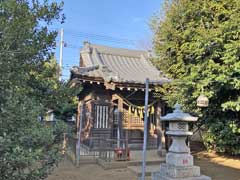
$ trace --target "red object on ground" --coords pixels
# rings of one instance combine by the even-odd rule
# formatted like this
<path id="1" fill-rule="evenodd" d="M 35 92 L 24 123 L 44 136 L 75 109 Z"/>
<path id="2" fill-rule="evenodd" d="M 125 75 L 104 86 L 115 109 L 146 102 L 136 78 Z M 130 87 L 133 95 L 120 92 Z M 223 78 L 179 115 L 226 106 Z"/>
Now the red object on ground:
<path id="1" fill-rule="evenodd" d="M 115 160 L 119 161 L 124 160 L 130 160 L 130 149 L 128 148 L 125 149 L 121 148 L 115 148 L 114 150 L 115 156 Z"/>

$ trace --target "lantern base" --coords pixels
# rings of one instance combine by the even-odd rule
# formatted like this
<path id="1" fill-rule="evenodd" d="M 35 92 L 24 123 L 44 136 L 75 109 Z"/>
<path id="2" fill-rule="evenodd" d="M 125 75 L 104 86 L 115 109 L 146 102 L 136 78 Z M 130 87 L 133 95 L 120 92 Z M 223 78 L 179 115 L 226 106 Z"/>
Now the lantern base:
<path id="1" fill-rule="evenodd" d="M 189 166 L 193 166 L 193 156 L 191 154 L 185 153 L 181 154 L 173 153 L 169 152 L 168 154 L 167 152 L 166 159 L 166 163 L 170 165 L 173 165 L 181 167 Z"/>
<path id="2" fill-rule="evenodd" d="M 183 167 L 179 167 L 172 165 L 167 164 L 163 163 L 165 164 L 161 164 L 159 172 L 156 172 L 152 173 L 152 180 L 211 180 L 211 178 L 200 174 L 200 167 L 196 166 Z"/>

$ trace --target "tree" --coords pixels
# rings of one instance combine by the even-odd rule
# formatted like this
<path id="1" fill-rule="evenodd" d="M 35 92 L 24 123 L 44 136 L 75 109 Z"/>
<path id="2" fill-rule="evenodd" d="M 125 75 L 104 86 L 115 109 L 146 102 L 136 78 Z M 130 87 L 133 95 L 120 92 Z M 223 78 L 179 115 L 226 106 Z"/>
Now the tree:
<path id="1" fill-rule="evenodd" d="M 59 82 L 59 67 L 57 63 L 55 58 L 50 58 L 49 60 L 45 60 L 41 65 L 41 67 L 31 72 L 30 77 L 28 81 L 28 87 L 30 87 L 30 91 L 28 92 L 28 96 L 34 98 L 37 102 L 43 106 L 43 114 L 50 109 L 52 109 L 59 119 L 65 120 L 75 114 L 76 114 L 77 102 L 77 94 L 80 93 L 81 89 L 78 85 L 71 87 L 68 82 L 63 81 Z M 37 89 L 37 94 L 36 92 Z"/>
<path id="2" fill-rule="evenodd" d="M 235 154 L 240 152 L 240 69 L 240 1 L 236 0 L 226 0 L 222 1 L 210 0 L 174 0 L 165 2 L 165 17 L 157 17 L 153 18 L 152 25 L 155 35 L 154 40 L 154 47 L 157 57 L 152 61 L 171 78 L 174 79 L 173 83 L 164 87 L 165 97 L 169 104 L 172 105 L 177 101 L 183 105 L 186 110 L 197 114 L 200 118 L 200 124 L 204 124 L 207 131 L 204 136 L 204 143 L 210 149 Z M 197 97 L 203 93 L 210 99 L 210 104 L 208 108 L 202 109 L 197 108 L 196 103 Z"/>
<path id="3" fill-rule="evenodd" d="M 1 125 L 0 134 L 0 175 L 3 180 L 14 180 L 41 179 L 45 178 L 54 164 L 56 164 L 60 156 L 60 145 L 62 134 L 67 128 L 61 121 L 52 127 L 47 127 L 42 123 L 38 121 L 39 116 L 44 114 L 48 108 L 57 108 L 62 103 L 66 102 L 71 93 L 67 89 L 67 83 L 57 81 L 57 64 L 52 58 L 52 51 L 55 47 L 55 39 L 58 32 L 49 30 L 48 26 L 57 21 L 63 23 L 64 16 L 61 12 L 63 5 L 62 3 L 58 4 L 54 2 L 50 3 L 46 0 L 42 1 L 34 0 L 1 0 L 0 3 L 0 94 L 0 121 Z"/>

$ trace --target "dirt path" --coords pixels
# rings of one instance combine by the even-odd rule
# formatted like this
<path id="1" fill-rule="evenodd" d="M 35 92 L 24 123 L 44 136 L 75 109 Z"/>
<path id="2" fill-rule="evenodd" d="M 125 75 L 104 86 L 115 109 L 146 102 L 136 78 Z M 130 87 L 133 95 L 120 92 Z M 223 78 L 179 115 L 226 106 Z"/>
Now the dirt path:
<path id="1" fill-rule="evenodd" d="M 201 173 L 212 177 L 213 180 L 240 180 L 240 159 L 236 157 L 237 158 L 222 156 L 220 156 L 213 153 L 201 152 L 196 154 L 195 155 L 195 159 L 194 163 L 199 166 L 201 167 Z"/>
<path id="2" fill-rule="evenodd" d="M 59 166 L 46 180 L 133 180 L 137 179 L 136 176 L 126 169 L 103 170 L 100 166 L 94 164 L 82 165 L 78 168 L 75 168 L 69 161 L 65 160 Z M 199 153 L 195 154 L 195 164 L 201 167 L 201 173 L 212 177 L 212 180 L 240 180 L 240 158 L 233 158 L 221 156 L 204 152 Z"/>
<path id="3" fill-rule="evenodd" d="M 53 174 L 48 177 L 47 180 L 133 180 L 137 177 L 126 169 L 122 169 L 104 170 L 103 168 L 96 164 L 86 164 L 82 165 L 81 164 L 79 168 L 74 167 L 70 161 L 66 160 L 64 160 L 59 166 L 53 173 Z"/>

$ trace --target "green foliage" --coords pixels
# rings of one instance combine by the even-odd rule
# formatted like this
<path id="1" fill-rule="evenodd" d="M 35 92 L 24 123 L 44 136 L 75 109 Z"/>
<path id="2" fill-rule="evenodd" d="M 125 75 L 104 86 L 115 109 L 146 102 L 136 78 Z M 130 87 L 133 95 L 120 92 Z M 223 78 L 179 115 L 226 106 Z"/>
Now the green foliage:
<path id="1" fill-rule="evenodd" d="M 166 1 L 165 12 L 165 17 L 154 17 L 152 23 L 153 30 L 155 34 L 154 41 L 154 46 L 157 58 L 152 59 L 154 63 L 171 78 L 174 79 L 173 83 L 164 86 L 166 99 L 171 106 L 177 101 L 182 104 L 185 110 L 193 113 L 201 117 L 199 124 L 205 124 L 208 129 L 208 138 L 212 137 L 212 144 L 215 144 L 214 149 L 232 153 L 233 149 L 239 152 L 237 144 L 240 144 L 238 134 L 228 126 L 229 122 L 234 122 L 239 129 L 240 125 L 239 113 L 240 107 L 240 14 L 240 1 L 236 0 L 226 0 L 222 1 L 210 0 L 174 0 L 172 1 Z M 224 144 L 218 143 L 221 141 L 228 142 L 227 136 L 219 136 L 221 129 L 212 131 L 211 127 L 215 125 L 216 121 L 224 125 L 225 133 L 230 133 L 232 139 L 231 142 L 235 141 L 234 148 L 223 148 Z M 196 99 L 202 92 L 210 99 L 210 104 L 208 108 L 200 110 L 196 105 Z"/>
<path id="2" fill-rule="evenodd" d="M 228 152 L 232 154 L 233 155 L 239 154 L 240 152 L 240 144 L 238 143 L 240 140 L 240 129 L 235 122 L 231 122 L 223 123 L 220 121 L 219 122 L 213 123 L 210 125 L 207 131 L 203 136 L 204 143 L 208 150 L 214 149 L 215 150 L 218 152 Z"/>
<path id="3" fill-rule="evenodd" d="M 14 100 L 14 103 L 10 102 L 6 103 L 6 106 L 4 110 L 1 114 L 4 121 L 2 124 L 0 138 L 0 147 L 1 161 L 0 170 L 2 179 L 17 179 L 40 179 L 45 178 L 47 174 L 51 169 L 57 162 L 61 156 L 61 142 L 63 136 L 63 132 L 66 132 L 66 125 L 62 124 L 63 122 L 61 121 L 53 126 L 45 126 L 44 124 L 37 121 L 38 113 L 41 112 L 39 106 L 35 104 L 32 100 L 27 97 L 16 95 L 10 100 Z"/>
<path id="4" fill-rule="evenodd" d="M 54 112 L 58 119 L 62 119 L 67 120 L 65 119 L 70 118 L 77 113 L 77 105 L 78 101 L 77 96 L 80 92 L 83 89 L 77 85 L 73 87 L 69 87 L 69 85 L 65 83 L 61 85 L 61 86 L 58 90 L 58 94 L 56 94 L 55 99 L 56 97 L 55 103 L 53 108 L 54 110 Z"/>
<path id="5" fill-rule="evenodd" d="M 68 127 L 64 121 L 56 121 L 56 123 L 54 125 L 53 133 L 55 136 L 55 141 L 59 143 L 61 143 L 63 140 L 63 134 L 67 132 L 68 128 Z"/>
<path id="6" fill-rule="evenodd" d="M 51 126 L 47 126 L 38 120 L 39 116 L 43 116 L 48 108 L 57 109 L 63 104 L 70 101 L 71 102 L 73 90 L 69 90 L 67 83 L 63 82 L 59 82 L 57 77 L 58 69 L 56 62 L 52 57 L 52 51 L 55 47 L 55 39 L 58 32 L 49 30 L 48 26 L 57 21 L 63 22 L 64 17 L 61 13 L 63 4 L 54 2 L 50 3 L 46 0 L 42 1 L 38 0 L 31 1 L 25 0 L 18 1 L 12 0 L 1 0 L 0 5 L 0 93 L 0 166 L 0 175 L 2 180 L 33 180 L 44 179 L 61 157 L 61 144 L 63 132 L 66 132 L 66 125 L 61 121 Z"/>
<path id="7" fill-rule="evenodd" d="M 39 67 L 37 70 L 31 72 L 31 76 L 28 84 L 31 88 L 27 95 L 32 97 L 41 104 L 44 108 L 44 112 L 50 109 L 54 110 L 54 114 L 58 117 L 56 118 L 64 120 L 69 117 L 76 114 L 76 109 L 78 100 L 76 95 L 82 90 L 79 86 L 70 87 L 68 83 L 63 81 L 59 83 L 58 76 L 59 69 L 55 59 L 51 57 L 51 59 L 43 62 L 40 69 Z M 37 95 L 36 93 L 37 90 Z"/>

